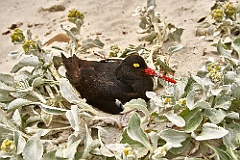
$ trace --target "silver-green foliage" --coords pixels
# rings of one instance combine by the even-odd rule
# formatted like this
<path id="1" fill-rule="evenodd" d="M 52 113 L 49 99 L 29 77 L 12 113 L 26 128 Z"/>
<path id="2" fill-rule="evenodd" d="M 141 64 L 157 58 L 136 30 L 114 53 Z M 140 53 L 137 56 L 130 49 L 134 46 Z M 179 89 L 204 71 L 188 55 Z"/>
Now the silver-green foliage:
<path id="1" fill-rule="evenodd" d="M 71 85 L 67 79 L 58 74 L 60 62 L 59 58 L 44 50 L 40 42 L 36 40 L 37 50 L 29 51 L 25 58 L 15 65 L 12 70 L 12 74 L 0 74 L 0 139 L 2 143 L 0 158 L 25 159 L 90 159 L 97 158 L 102 159 L 161 159 L 204 159 L 203 157 L 219 159 L 232 159 L 236 160 L 240 158 L 239 150 L 240 142 L 239 106 L 240 100 L 240 60 L 232 56 L 233 52 L 239 54 L 240 39 L 235 39 L 232 43 L 231 48 L 227 48 L 220 40 L 217 45 L 217 49 L 222 61 L 209 59 L 201 70 L 196 75 L 192 75 L 188 78 L 177 78 L 177 85 L 165 84 L 166 95 L 159 95 L 154 92 L 145 93 L 150 99 L 149 106 L 143 99 L 134 99 L 124 105 L 124 115 L 126 119 L 126 126 L 113 117 L 104 117 L 97 115 L 97 111 L 87 104 L 84 99 L 79 98 L 79 95 Z M 79 48 L 76 34 L 80 33 L 79 28 L 66 29 L 61 27 L 72 40 L 70 44 L 71 50 L 60 49 L 66 53 L 75 54 L 92 47 L 102 47 L 102 41 L 89 39 L 82 42 L 83 46 Z M 152 57 L 155 53 L 139 47 L 136 52 L 145 51 L 141 54 L 149 54 L 145 57 Z M 182 47 L 178 46 L 169 48 L 169 55 Z M 202 153 L 199 148 L 211 148 L 211 153 Z M 143 19 L 141 26 L 146 27 L 149 22 Z M 148 1 L 149 8 L 154 9 L 153 1 Z M 151 65 L 158 65 L 158 61 L 150 60 Z M 148 16 L 151 16 L 153 10 L 149 10 Z M 107 124 L 96 125 L 102 121 Z M 12 52 L 16 58 L 17 52 Z M 32 33 L 28 32 L 28 38 Z M 57 133 L 62 134 L 56 137 Z M 60 120 L 64 117 L 65 121 Z M 5 139 L 13 139 L 11 141 Z"/>

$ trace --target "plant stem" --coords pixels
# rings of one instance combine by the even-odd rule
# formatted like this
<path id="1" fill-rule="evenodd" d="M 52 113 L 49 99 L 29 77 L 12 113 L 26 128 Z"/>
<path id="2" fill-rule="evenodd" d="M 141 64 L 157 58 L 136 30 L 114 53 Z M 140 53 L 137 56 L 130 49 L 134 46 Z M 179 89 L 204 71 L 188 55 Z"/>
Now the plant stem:
<path id="1" fill-rule="evenodd" d="M 155 15 L 155 7 L 156 5 L 155 0 L 154 1 L 154 5 L 152 6 L 153 8 L 150 12 L 152 17 L 152 21 L 154 28 L 154 29 L 157 34 L 157 43 L 161 48 L 163 44 L 163 36 L 159 28 L 158 21 L 158 19 Z"/>
<path id="2" fill-rule="evenodd" d="M 52 91 L 50 86 L 48 85 L 45 86 L 45 87 L 51 99 L 52 98 L 53 100 L 54 96 L 54 95 Z"/>
<path id="3" fill-rule="evenodd" d="M 154 29 L 157 34 L 157 43 L 161 48 L 163 44 L 163 41 L 162 34 L 159 28 L 158 24 L 157 20 L 158 21 L 156 17 L 155 18 L 155 14 L 153 17 L 153 21 Z"/>
<path id="4" fill-rule="evenodd" d="M 60 80 L 60 77 L 55 67 L 53 67 L 52 63 L 48 68 L 52 74 L 54 78 L 58 81 Z"/>
<path id="5" fill-rule="evenodd" d="M 33 91 L 31 92 L 33 96 L 37 97 L 40 101 L 41 102 L 45 104 L 47 103 L 47 102 L 43 96 L 37 92 L 35 91 Z"/>
<path id="6" fill-rule="evenodd" d="M 41 49 L 38 55 L 38 58 L 42 60 L 44 64 L 48 64 L 48 69 L 52 74 L 55 79 L 55 80 L 59 81 L 60 80 L 60 76 L 57 71 L 55 67 L 53 65 L 53 61 L 51 57 L 45 50 Z"/>
<path id="7" fill-rule="evenodd" d="M 234 160 L 238 160 L 238 159 L 234 153 L 232 148 L 231 147 L 227 147 L 228 152 L 233 159 Z"/>
<path id="8" fill-rule="evenodd" d="M 67 126 L 65 127 L 55 128 L 49 129 L 52 131 L 57 131 L 68 130 L 72 128 L 71 126 Z"/>

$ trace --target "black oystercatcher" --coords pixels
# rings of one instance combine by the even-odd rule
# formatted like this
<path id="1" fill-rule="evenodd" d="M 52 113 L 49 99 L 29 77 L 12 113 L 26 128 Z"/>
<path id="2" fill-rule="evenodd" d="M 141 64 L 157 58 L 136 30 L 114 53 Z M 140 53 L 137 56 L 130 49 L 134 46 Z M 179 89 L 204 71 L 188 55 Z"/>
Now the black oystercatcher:
<path id="1" fill-rule="evenodd" d="M 146 91 L 152 91 L 153 87 L 153 81 L 151 76 L 157 76 L 173 83 L 175 83 L 175 81 L 165 76 L 159 75 L 153 70 L 147 66 L 143 58 L 137 55 L 131 55 L 123 60 L 104 60 L 99 62 L 82 60 L 75 55 L 73 57 L 67 58 L 62 54 L 62 61 L 65 66 L 66 70 L 66 75 L 72 85 L 73 85 L 83 98 L 86 98 L 87 102 L 88 103 L 105 112 L 113 114 L 118 114 L 123 110 L 121 105 L 135 98 L 142 98 L 147 101 L 150 100 L 145 96 Z"/>

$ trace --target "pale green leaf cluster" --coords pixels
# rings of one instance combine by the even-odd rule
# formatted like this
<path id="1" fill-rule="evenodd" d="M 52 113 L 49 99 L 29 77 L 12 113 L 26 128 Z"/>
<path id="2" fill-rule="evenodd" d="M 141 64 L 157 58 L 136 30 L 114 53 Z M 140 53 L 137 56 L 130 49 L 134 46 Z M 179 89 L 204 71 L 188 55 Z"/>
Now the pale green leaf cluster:
<path id="1" fill-rule="evenodd" d="M 36 160 L 61 159 L 100 159 L 135 160 L 140 159 L 144 160 L 191 159 L 227 159 L 239 160 L 240 156 L 239 150 L 240 142 L 239 106 L 240 102 L 240 63 L 239 59 L 240 51 L 240 42 L 239 38 L 232 40 L 230 45 L 219 40 L 216 47 L 221 60 L 210 58 L 198 73 L 189 77 L 177 78 L 177 84 L 155 81 L 156 89 L 161 84 L 165 90 L 165 94 L 158 94 L 154 92 L 147 92 L 146 96 L 151 100 L 148 104 L 141 98 L 131 100 L 123 105 L 124 109 L 120 118 L 115 116 L 103 115 L 85 102 L 63 74 L 59 74 L 62 67 L 61 58 L 52 54 L 52 52 L 44 50 L 40 41 L 33 39 L 30 30 L 25 37 L 22 32 L 18 31 L 24 39 L 28 36 L 28 41 L 33 42 L 34 47 L 30 47 L 27 53 L 10 52 L 14 59 L 24 56 L 13 68 L 10 74 L 0 73 L 0 138 L 1 146 L 0 157 L 11 159 L 32 159 Z M 168 48 L 164 56 L 162 46 L 166 40 L 179 42 L 183 29 L 167 23 L 161 23 L 156 10 L 155 0 L 148 0 L 145 8 L 138 8 L 136 12 L 141 18 L 139 26 L 147 36 L 143 39 L 156 44 L 150 49 L 142 45 L 131 45 L 122 51 L 116 46 L 118 57 L 125 57 L 131 54 L 139 54 L 145 59 L 148 65 L 157 69 L 163 68 L 166 72 L 174 72 L 169 63 L 172 55 L 183 47 L 182 45 L 172 46 Z M 104 44 L 98 39 L 89 39 L 83 40 L 80 33 L 80 29 L 84 21 L 83 13 L 73 10 L 69 16 L 80 19 L 80 21 L 71 21 L 77 25 L 71 28 L 60 26 L 70 39 L 66 48 L 53 47 L 69 55 L 80 54 L 93 47 L 103 48 Z"/>
<path id="2" fill-rule="evenodd" d="M 199 22 L 199 26 L 197 26 L 196 35 L 197 36 L 203 37 L 206 41 L 213 41 L 215 44 L 220 38 L 222 39 L 224 43 L 230 43 L 236 39 L 239 35 L 239 11 L 240 7 L 238 3 L 237 2 L 225 1 L 216 1 L 214 5 L 211 8 L 211 12 L 206 16 L 200 18 L 198 22 Z"/>

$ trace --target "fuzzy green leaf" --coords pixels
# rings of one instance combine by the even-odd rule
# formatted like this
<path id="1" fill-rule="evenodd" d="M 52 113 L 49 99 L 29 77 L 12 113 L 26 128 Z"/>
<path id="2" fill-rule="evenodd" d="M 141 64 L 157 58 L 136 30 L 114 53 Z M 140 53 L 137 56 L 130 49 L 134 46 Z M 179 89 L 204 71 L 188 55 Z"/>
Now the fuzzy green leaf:
<path id="1" fill-rule="evenodd" d="M 71 103 L 77 104 L 81 101 L 83 101 L 78 97 L 80 96 L 73 87 L 70 83 L 68 79 L 64 78 L 61 78 L 60 81 L 60 92 L 63 97 L 68 101 Z"/>
<path id="2" fill-rule="evenodd" d="M 117 142 L 119 141 L 122 134 L 122 132 L 118 132 L 120 131 L 118 129 L 114 129 L 111 127 L 102 127 L 98 126 L 98 140 L 100 141 L 101 147 L 93 152 L 91 153 L 95 154 L 97 150 L 98 154 L 99 152 L 103 155 L 107 157 L 121 157 L 122 153 L 123 149 L 124 151 L 125 145 L 123 144 L 112 144 L 112 142 Z M 113 134 L 108 134 L 111 133 Z"/>
<path id="3" fill-rule="evenodd" d="M 174 130 L 175 129 L 164 129 L 166 130 L 162 130 L 159 135 L 160 135 L 161 138 L 166 141 L 166 145 L 169 146 L 171 147 L 169 148 L 175 148 L 182 147 L 182 144 L 181 143 L 185 141 L 189 136 L 186 132 Z"/>
<path id="4" fill-rule="evenodd" d="M 151 108 L 155 108 L 164 107 L 163 104 L 163 100 L 159 97 L 158 97 L 156 93 L 152 91 L 148 91 L 147 90 L 146 95 L 150 100 L 150 104 Z"/>
<path id="5" fill-rule="evenodd" d="M 122 154 L 123 149 L 124 151 L 125 145 L 123 144 L 113 143 L 115 144 L 108 144 L 104 145 L 107 147 L 105 148 L 109 150 L 108 151 L 107 153 L 106 150 L 104 154 L 104 150 L 103 150 L 101 145 L 100 151 L 104 156 L 109 157 L 111 157 L 108 155 L 112 154 L 115 158 L 119 158 L 119 160 Z M 110 152 L 110 154 L 106 154 L 109 152 Z M 144 146 L 143 147 L 147 150 Z"/>
<path id="6" fill-rule="evenodd" d="M 201 141 L 206 140 L 219 139 L 223 137 L 228 134 L 228 130 L 225 129 L 212 123 L 205 123 L 202 128 L 202 133 L 195 137 L 196 140 Z"/>
<path id="7" fill-rule="evenodd" d="M 184 129 L 185 131 L 189 133 L 190 132 L 192 132 L 196 130 L 197 128 L 201 123 L 203 119 L 203 117 L 201 113 L 198 108 L 197 108 L 193 110 L 189 110 L 187 109 L 181 113 L 182 116 L 186 123 Z"/>
<path id="8" fill-rule="evenodd" d="M 100 147 L 101 144 L 99 139 L 97 139 L 93 140 L 92 135 L 91 137 L 90 129 L 87 128 L 89 127 L 85 124 L 86 135 L 85 138 L 85 147 L 83 153 L 82 158 L 86 158 L 89 154 L 92 150 L 93 151 L 99 147 Z"/>
<path id="9" fill-rule="evenodd" d="M 235 72 L 231 71 L 228 71 L 228 72 L 224 74 L 224 84 L 227 84 L 225 85 L 230 84 L 231 84 L 240 78 L 238 76 Z"/>
<path id="10" fill-rule="evenodd" d="M 78 48 L 78 41 L 74 34 L 70 31 L 71 30 L 66 29 L 62 24 L 61 27 L 66 33 L 69 38 L 73 41 L 75 48 Z"/>
<path id="11" fill-rule="evenodd" d="M 92 40 L 94 39 L 87 39 L 83 41 L 82 42 L 82 47 L 85 49 L 93 48 L 94 47 L 103 48 L 104 47 L 104 43 L 100 41 L 100 40 L 96 38 L 97 39 Z"/>
<path id="12" fill-rule="evenodd" d="M 192 74 L 192 78 L 199 84 L 204 87 L 207 86 L 214 85 L 211 81 L 206 78 L 201 78 L 197 76 L 193 75 Z"/>
<path id="13" fill-rule="evenodd" d="M 4 83 L 5 83 L 5 84 L 10 86 L 14 84 L 14 77 L 12 75 L 8 74 L 0 73 L 0 81 Z"/>
<path id="14" fill-rule="evenodd" d="M 144 38 L 145 41 L 149 41 L 147 42 L 153 43 L 153 42 L 156 38 L 157 37 L 157 33 L 153 31 L 154 32 L 152 32 Z"/>
<path id="15" fill-rule="evenodd" d="M 186 98 L 186 103 L 187 107 L 191 110 L 193 110 L 195 106 L 194 99 L 196 94 L 194 90 L 189 93 L 188 94 Z"/>
<path id="16" fill-rule="evenodd" d="M 124 104 L 125 111 L 122 111 L 124 112 L 126 111 L 127 113 L 128 108 L 131 109 L 136 109 L 144 113 L 145 115 L 145 120 L 147 120 L 149 118 L 150 114 L 147 108 L 147 104 L 146 103 L 143 99 L 139 98 L 137 99 L 133 99 L 128 102 Z"/>
<path id="17" fill-rule="evenodd" d="M 23 126 L 22 125 L 22 120 L 21 115 L 19 109 L 16 109 L 13 114 L 13 117 L 12 118 L 15 124 L 19 127 Z"/>
<path id="18" fill-rule="evenodd" d="M 224 95 L 216 97 L 216 105 L 215 103 L 214 108 L 218 108 L 222 109 L 227 110 L 229 109 L 231 105 L 231 101 L 230 97 L 227 96 L 227 95 Z"/>
<path id="19" fill-rule="evenodd" d="M 148 149 L 141 143 L 132 139 L 133 138 L 130 138 L 127 132 L 127 129 L 123 131 L 122 136 L 121 143 L 124 144 L 128 144 L 128 145 L 132 147 L 130 148 L 134 148 L 134 150 L 138 151 L 139 155 L 138 153 L 137 157 L 140 158 L 147 155 L 148 151 Z"/>
<path id="20" fill-rule="evenodd" d="M 72 27 L 70 30 L 72 33 L 73 34 L 77 36 L 78 35 L 80 35 L 80 31 L 79 28 L 75 27 Z"/>
<path id="21" fill-rule="evenodd" d="M 154 111 L 151 115 L 151 117 L 154 117 L 154 120 L 159 123 L 166 122 L 167 122 L 167 118 L 166 117 L 155 112 Z"/>
<path id="22" fill-rule="evenodd" d="M 30 135 L 35 134 L 37 133 L 41 135 L 39 136 L 46 136 L 49 132 L 53 131 L 50 129 L 46 129 L 40 128 L 34 127 L 36 128 L 32 127 L 26 127 L 25 130 L 27 134 L 32 134 Z M 38 117 L 35 117 L 36 123 L 41 122 L 43 121 L 41 119 L 40 116 L 38 120 L 37 119 Z M 34 124 L 34 119 L 30 120 L 33 121 Z"/>
<path id="23" fill-rule="evenodd" d="M 1 90 L 0 88 L 0 102 L 8 102 L 13 100 L 14 98 L 10 95 L 10 91 Z"/>
<path id="24" fill-rule="evenodd" d="M 43 146 L 41 142 L 39 137 L 36 135 L 35 135 L 29 139 L 26 144 L 23 150 L 23 153 L 22 153 L 24 160 L 40 160 L 42 158 L 43 152 Z"/>
<path id="25" fill-rule="evenodd" d="M 162 68 L 163 69 L 166 71 L 173 72 L 175 71 L 171 68 L 159 58 L 156 60 L 156 65 L 160 65 Z"/>
<path id="26" fill-rule="evenodd" d="M 177 126 L 181 127 L 185 126 L 185 120 L 181 117 L 176 114 L 175 114 L 173 110 L 170 111 L 165 114 L 164 114 L 168 119 L 170 121 Z"/>
<path id="27" fill-rule="evenodd" d="M 232 47 L 236 52 L 237 50 L 239 60 L 240 58 L 240 38 L 239 37 L 235 39 L 232 43 Z"/>
<path id="28" fill-rule="evenodd" d="M 21 133 L 17 131 L 14 131 L 14 135 L 13 136 L 14 142 L 16 146 L 16 150 L 17 154 L 21 154 L 22 153 L 24 148 L 26 144 L 26 140 L 22 137 Z"/>
<path id="29" fill-rule="evenodd" d="M 202 86 L 197 83 L 193 78 L 192 76 L 188 78 L 186 86 L 184 89 L 185 92 L 188 93 L 192 91 L 193 90 L 199 89 L 198 90 L 202 89 Z"/>
<path id="30" fill-rule="evenodd" d="M 41 160 L 57 160 L 56 155 L 55 157 L 56 151 L 57 150 L 53 150 L 53 151 L 48 152 L 44 154 Z"/>
<path id="31" fill-rule="evenodd" d="M 14 80 L 17 82 L 21 82 L 28 83 L 28 80 L 33 77 L 32 73 L 30 71 L 26 70 L 23 70 L 19 71 L 16 75 L 15 73 Z"/>
<path id="32" fill-rule="evenodd" d="M 67 110 L 65 109 L 55 107 L 49 106 L 39 102 L 34 102 L 31 104 L 35 104 L 39 105 L 40 108 L 45 112 L 49 114 L 57 115 L 61 115 L 66 113 Z"/>
<path id="33" fill-rule="evenodd" d="M 171 31 L 168 35 L 168 40 L 171 41 L 181 42 L 181 37 L 184 30 L 183 28 L 177 28 L 174 26 L 175 27 L 174 31 Z M 171 23 L 170 25 L 169 23 L 170 29 L 172 27 Z"/>
<path id="34" fill-rule="evenodd" d="M 87 144 L 89 145 L 86 145 L 84 149 L 83 156 L 81 157 L 86 158 L 91 151 L 99 147 L 100 145 L 100 143 L 98 139 L 94 139 L 96 140 L 92 140 L 92 141 Z"/>
<path id="35" fill-rule="evenodd" d="M 217 153 L 217 155 L 220 159 L 225 160 L 232 160 L 232 159 L 228 152 L 225 151 L 219 148 L 215 147 L 214 148 L 215 153 Z"/>
<path id="36" fill-rule="evenodd" d="M 12 120 L 7 117 L 6 116 L 6 112 L 1 109 L 1 106 L 0 108 L 0 124 L 3 124 L 9 127 L 13 128 L 17 128 L 13 122 L 12 121 Z"/>
<path id="37" fill-rule="evenodd" d="M 44 123 L 48 128 L 51 123 L 53 118 L 53 114 L 49 114 L 45 112 L 41 112 L 41 118 Z"/>
<path id="38" fill-rule="evenodd" d="M 217 159 L 216 157 L 216 159 L 221 160 L 232 160 L 232 159 L 228 152 L 225 151 L 219 148 L 211 146 L 212 145 L 207 144 L 207 146 L 213 150 L 216 154 Z"/>
<path id="39" fill-rule="evenodd" d="M 152 7 L 152 6 L 155 7 L 156 6 L 155 1 L 156 0 L 147 0 L 147 8 Z"/>
<path id="40" fill-rule="evenodd" d="M 140 116 L 136 113 L 134 113 L 131 118 L 128 125 L 127 129 L 127 133 L 130 138 L 142 144 L 149 150 L 150 150 L 151 153 L 153 149 L 149 141 L 149 139 L 146 133 L 144 132 L 143 131 L 140 124 L 141 124 L 140 120 Z"/>
<path id="41" fill-rule="evenodd" d="M 35 88 L 40 86 L 44 84 L 45 83 L 45 79 L 41 77 L 37 77 L 33 80 L 32 85 L 32 87 Z"/>
<path id="42" fill-rule="evenodd" d="M 40 63 L 38 57 L 34 56 L 30 56 L 32 57 L 26 57 L 20 61 L 12 68 L 11 72 L 14 73 L 18 72 L 18 71 L 24 67 L 30 66 L 32 67 L 36 67 L 40 65 Z"/>
<path id="43" fill-rule="evenodd" d="M 231 53 L 232 51 L 231 50 L 227 50 L 225 46 L 223 45 L 225 44 L 222 44 L 221 38 L 218 42 L 217 47 L 217 49 L 218 53 L 222 56 L 231 57 Z"/>
<path id="44" fill-rule="evenodd" d="M 18 98 L 10 102 L 10 104 L 8 106 L 8 112 L 12 111 L 20 107 L 26 106 L 29 105 L 39 105 L 42 110 L 47 113 L 55 115 L 59 115 L 64 114 L 67 110 L 60 108 L 58 108 L 46 105 L 40 102 L 33 102 L 26 99 L 20 98 Z"/>
<path id="45" fill-rule="evenodd" d="M 71 135 L 69 137 L 69 141 L 67 147 L 62 149 L 58 149 L 56 152 L 55 156 L 59 158 L 74 159 L 74 157 L 77 151 L 77 148 L 82 140 L 81 139 L 76 141 L 72 140 L 75 139 L 75 136 Z M 71 142 L 72 141 L 74 142 Z"/>
<path id="46" fill-rule="evenodd" d="M 89 105 L 85 102 L 85 99 L 80 98 L 80 95 L 79 94 L 73 87 L 70 83 L 68 79 L 64 78 L 61 78 L 60 81 L 60 92 L 63 97 L 68 101 L 69 101 L 70 103 L 77 104 L 82 107 L 86 110 L 87 110 L 95 114 L 96 114 L 96 111 Z"/>
<path id="47" fill-rule="evenodd" d="M 179 82 L 175 85 L 176 87 L 176 89 L 174 90 L 176 90 L 174 94 L 176 99 L 179 99 L 183 97 L 185 93 L 185 88 L 187 84 L 187 80 L 188 82 L 187 78 L 184 78 L 180 79 L 180 81 L 177 81 Z"/>
<path id="48" fill-rule="evenodd" d="M 0 81 L 0 90 L 11 91 L 12 92 L 16 90 L 14 87 L 9 86 L 4 83 Z"/>
<path id="49" fill-rule="evenodd" d="M 33 102 L 26 99 L 20 98 L 18 98 L 14 100 L 9 103 L 8 108 L 8 112 L 12 111 L 20 107 L 26 106 L 32 104 Z"/>
<path id="50" fill-rule="evenodd" d="M 228 112 L 226 116 L 226 118 L 238 120 L 240 120 L 240 116 L 239 113 L 235 112 L 231 112 L 233 111 L 229 112 Z"/>
<path id="51" fill-rule="evenodd" d="M 217 110 L 218 109 L 208 108 L 210 109 L 206 109 L 204 113 L 210 120 L 212 123 L 217 124 L 223 121 L 227 114 L 222 110 L 221 109 Z"/>
<path id="52" fill-rule="evenodd" d="M 210 104 L 209 103 L 209 102 L 204 101 L 200 100 L 196 102 L 194 108 L 199 108 L 204 109 L 211 108 Z"/>
<path id="53" fill-rule="evenodd" d="M 168 48 L 167 53 L 170 53 L 168 54 L 173 53 L 183 48 L 183 45 L 179 45 L 175 46 L 172 46 Z"/>
<path id="54" fill-rule="evenodd" d="M 78 111 L 78 107 L 76 105 L 72 105 L 71 108 L 71 110 L 69 110 L 66 112 L 66 116 L 72 128 L 76 131 L 80 131 L 79 126 L 79 122 Z"/>
<path id="55" fill-rule="evenodd" d="M 225 145 L 226 146 L 227 146 L 235 150 L 236 149 L 239 147 L 240 143 L 240 125 L 237 123 L 233 122 L 229 124 L 224 125 L 226 126 L 224 127 L 230 132 L 225 136 L 223 137 L 223 141 Z"/>
<path id="56" fill-rule="evenodd" d="M 238 100 L 240 100 L 240 86 L 238 85 L 233 84 L 231 90 L 232 88 L 233 97 L 237 99 Z"/>
<path id="57" fill-rule="evenodd" d="M 12 137 L 13 133 L 14 129 L 15 130 L 17 129 L 11 128 L 12 127 L 7 124 L 6 125 L 1 123 L 0 123 L 0 134 L 1 132 L 0 136 L 0 140 L 1 142 L 5 140 L 7 136 L 8 137 Z"/>
<path id="58" fill-rule="evenodd" d="M 238 59 L 232 57 L 220 56 L 224 58 L 227 64 L 227 65 L 223 67 L 223 72 L 222 70 L 223 73 L 228 71 L 232 70 L 232 67 L 234 67 L 234 68 L 239 66 L 240 62 Z"/>
<path id="59" fill-rule="evenodd" d="M 180 154 L 185 151 L 186 151 L 186 150 L 189 146 L 191 138 L 189 137 L 190 138 L 186 138 L 185 141 L 181 142 L 182 147 L 174 148 L 170 149 L 170 153 L 171 152 L 176 155 L 176 154 Z"/>
<path id="60" fill-rule="evenodd" d="M 144 17 L 141 17 L 141 20 L 139 24 L 139 27 L 144 30 L 148 28 L 146 27 L 150 24 L 149 21 L 148 21 L 146 16 L 142 16 Z"/>
<path id="61" fill-rule="evenodd" d="M 170 55 L 168 56 L 172 56 L 173 53 L 183 48 L 183 45 L 179 45 L 175 46 L 172 46 L 168 48 L 167 53 Z"/>

